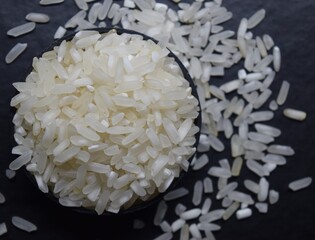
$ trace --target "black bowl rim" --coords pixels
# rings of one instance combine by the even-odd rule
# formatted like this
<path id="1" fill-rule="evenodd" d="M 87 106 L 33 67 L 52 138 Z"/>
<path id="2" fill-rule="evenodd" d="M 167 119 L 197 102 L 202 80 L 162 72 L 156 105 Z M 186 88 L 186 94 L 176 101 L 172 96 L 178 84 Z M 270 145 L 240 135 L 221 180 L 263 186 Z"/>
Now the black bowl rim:
<path id="1" fill-rule="evenodd" d="M 190 170 L 190 165 L 187 171 L 181 170 L 179 177 L 175 178 L 172 182 L 170 186 L 163 192 L 158 194 L 151 199 L 139 203 L 126 209 L 122 209 L 117 213 L 109 212 L 105 210 L 100 216 L 112 216 L 123 215 L 143 210 L 160 201 L 163 197 L 166 194 L 175 188 L 179 183 L 185 174 L 187 174 Z M 199 111 L 198 117 L 194 120 L 194 124 L 199 127 L 199 131 L 195 135 L 196 141 L 194 145 L 196 149 L 199 143 L 201 124 L 201 110 L 199 98 L 195 85 L 193 81 L 186 68 L 176 55 L 168 48 L 169 52 L 168 57 L 173 58 L 179 66 L 182 72 L 184 77 L 189 83 L 189 84 L 192 89 L 192 94 L 198 101 Z M 118 35 L 125 34 L 139 35 L 142 36 L 144 40 L 150 40 L 157 44 L 158 42 L 157 40 L 144 34 L 131 30 L 124 29 L 116 27 L 106 28 L 94 28 L 82 30 L 83 31 L 97 31 L 101 34 L 107 33 L 114 30 Z M 69 208 L 77 212 L 87 214 L 93 215 L 97 215 L 95 210 L 82 207 L 68 207 L 62 206 L 59 202 L 57 197 L 50 191 L 47 193 L 42 193 L 51 200 L 61 206 L 65 208 Z M 39 57 L 40 57 L 46 52 L 53 50 L 53 48 L 60 45 L 63 40 L 70 41 L 75 35 L 79 30 L 54 41 L 51 45 L 42 51 Z M 39 190 L 38 186 L 34 177 L 25 167 L 24 170 L 25 173 L 30 180 L 36 187 Z M 196 152 L 187 160 L 191 162 L 194 157 Z"/>

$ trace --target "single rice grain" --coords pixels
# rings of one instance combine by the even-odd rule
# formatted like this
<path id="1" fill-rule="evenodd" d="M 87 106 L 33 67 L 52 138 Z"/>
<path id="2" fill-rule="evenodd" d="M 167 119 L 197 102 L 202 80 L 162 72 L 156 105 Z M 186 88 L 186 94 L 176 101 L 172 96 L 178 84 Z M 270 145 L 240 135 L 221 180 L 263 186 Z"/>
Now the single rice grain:
<path id="1" fill-rule="evenodd" d="M 29 221 L 23 218 L 17 216 L 13 216 L 12 219 L 12 224 L 16 227 L 24 231 L 28 232 L 32 232 L 37 231 L 37 226 L 32 223 Z"/>
<path id="2" fill-rule="evenodd" d="M 289 188 L 293 191 L 296 191 L 306 188 L 311 185 L 312 181 L 312 178 L 310 177 L 304 177 L 306 178 L 299 179 L 294 181 L 289 184 Z"/>
<path id="3" fill-rule="evenodd" d="M 5 58 L 5 62 L 8 64 L 9 64 L 16 60 L 18 56 L 22 54 L 26 49 L 28 45 L 27 43 L 17 43 L 8 53 Z"/>

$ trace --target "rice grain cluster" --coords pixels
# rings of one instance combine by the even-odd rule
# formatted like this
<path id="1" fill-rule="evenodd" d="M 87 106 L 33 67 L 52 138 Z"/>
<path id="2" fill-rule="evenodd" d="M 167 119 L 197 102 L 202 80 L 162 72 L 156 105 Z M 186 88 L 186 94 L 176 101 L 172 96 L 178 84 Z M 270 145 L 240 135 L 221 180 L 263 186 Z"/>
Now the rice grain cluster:
<path id="1" fill-rule="evenodd" d="M 189 157 L 195 152 L 194 145 L 196 141 L 195 135 L 200 129 L 193 124 L 199 113 L 198 100 L 193 96 L 189 83 L 183 76 L 180 68 L 173 58 L 168 57 L 169 51 L 150 40 L 144 40 L 138 35 L 124 34 L 118 35 L 115 30 L 103 35 L 96 31 L 81 31 L 70 41 L 65 40 L 52 50 L 33 60 L 33 71 L 27 76 L 26 81 L 12 84 L 20 92 L 11 100 L 11 106 L 18 108 L 14 117 L 15 131 L 14 137 L 19 146 L 13 148 L 12 153 L 21 155 L 9 165 L 11 170 L 16 170 L 25 165 L 27 170 L 33 174 L 41 191 L 46 193 L 50 191 L 59 199 L 60 204 L 65 206 L 94 208 L 98 214 L 102 214 L 104 210 L 116 213 L 123 207 L 128 208 L 139 200 L 145 201 L 159 192 L 164 192 L 179 174 L 182 168 L 187 169 Z"/>

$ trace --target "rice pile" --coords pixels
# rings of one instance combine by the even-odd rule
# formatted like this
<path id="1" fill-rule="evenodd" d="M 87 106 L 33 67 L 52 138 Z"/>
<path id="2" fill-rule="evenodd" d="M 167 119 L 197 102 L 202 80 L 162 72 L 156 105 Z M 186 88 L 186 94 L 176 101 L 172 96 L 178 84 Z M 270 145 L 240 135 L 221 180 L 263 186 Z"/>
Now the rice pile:
<path id="1" fill-rule="evenodd" d="M 13 121 L 15 125 L 15 139 L 18 144 L 11 152 L 21 155 L 9 165 L 11 170 L 16 170 L 23 166 L 34 175 L 40 190 L 46 194 L 49 190 L 59 198 L 59 203 L 65 206 L 94 208 L 98 214 L 102 214 L 104 210 L 116 213 L 123 207 L 128 208 L 138 200 L 146 201 L 152 196 L 167 189 L 183 168 L 187 170 L 189 164 L 188 160 L 195 151 L 194 145 L 196 141 L 195 135 L 200 129 L 193 123 L 199 114 L 198 100 L 191 94 L 192 90 L 174 59 L 167 56 L 170 52 L 150 40 L 146 41 L 139 35 L 124 34 L 120 35 L 113 31 L 103 35 L 96 31 L 79 31 L 70 42 L 65 40 L 51 51 L 44 53 L 42 57 L 33 59 L 33 71 L 27 76 L 26 81 L 12 84 L 19 92 L 11 101 L 11 106 L 18 108 Z"/>
<path id="2" fill-rule="evenodd" d="M 166 46 L 176 54 L 187 68 L 197 88 L 202 112 L 202 123 L 200 141 L 197 150 L 197 156 L 191 164 L 193 171 L 206 170 L 208 176 L 200 174 L 192 190 L 182 186 L 167 194 L 158 206 L 152 223 L 163 231 L 155 240 L 169 240 L 179 236 L 180 240 L 205 238 L 211 240 L 215 239 L 214 232 L 222 229 L 217 221 L 230 219 L 234 214 L 238 220 L 252 216 L 253 212 L 268 213 L 268 206 L 278 203 L 280 194 L 269 180 L 269 176 L 289 161 L 294 152 L 293 148 L 276 142 L 282 130 L 271 126 L 275 111 L 281 110 L 285 116 L 291 119 L 301 121 L 305 119 L 307 114 L 292 107 L 283 108 L 290 90 L 290 82 L 283 80 L 279 92 L 273 92 L 272 82 L 278 81 L 276 74 L 281 68 L 281 50 L 267 33 L 260 36 L 255 36 L 254 29 L 265 18 L 266 12 L 263 8 L 247 18 L 242 19 L 238 29 L 224 29 L 223 24 L 233 18 L 233 14 L 224 7 L 221 0 L 207 1 L 197 0 L 191 3 L 180 2 L 175 9 L 153 0 L 124 0 L 122 6 L 111 0 L 87 4 L 79 0 L 74 2 L 80 10 L 56 31 L 55 38 L 60 38 L 69 31 L 89 28 L 110 26 L 120 24 L 123 28 L 138 31 L 157 39 L 162 47 Z M 312 184 L 312 178 L 304 177 L 288 184 L 288 189 L 295 191 L 303 189 Z M 236 76 L 221 83 L 220 79 L 224 78 L 226 70 L 236 65 L 239 69 Z M 146 225 L 139 219 L 134 220 L 134 229 L 141 229 Z M 191 206 L 184 206 L 180 199 L 191 201 Z M 179 202 L 172 208 L 167 203 L 175 200 Z M 218 201 L 222 207 L 215 208 L 213 203 Z M 247 178 L 249 170 L 256 177 Z M 171 221 L 170 213 L 179 217 Z M 56 0 L 45 0 L 51 3 L 63 2 Z M 209 152 L 216 159 L 208 159 Z M 218 158 L 215 152 L 220 152 L 220 158 Z"/>

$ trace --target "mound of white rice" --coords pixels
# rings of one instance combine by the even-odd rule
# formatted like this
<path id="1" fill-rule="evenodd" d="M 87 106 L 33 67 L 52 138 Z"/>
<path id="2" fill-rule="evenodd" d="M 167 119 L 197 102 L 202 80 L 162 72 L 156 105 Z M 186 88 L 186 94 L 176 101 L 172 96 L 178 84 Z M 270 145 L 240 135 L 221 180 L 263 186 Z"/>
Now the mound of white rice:
<path id="1" fill-rule="evenodd" d="M 200 129 L 193 124 L 198 115 L 198 100 L 192 95 L 189 83 L 183 76 L 181 70 L 173 58 L 168 57 L 169 51 L 149 40 L 143 40 L 141 36 L 126 34 L 119 35 L 114 31 L 104 34 L 94 31 L 81 31 L 70 41 L 64 41 L 52 50 L 33 60 L 33 71 L 27 76 L 26 81 L 12 84 L 19 92 L 10 102 L 17 110 L 13 120 L 15 127 L 15 139 L 18 145 L 11 152 L 20 156 L 10 164 L 10 169 L 16 170 L 23 166 L 34 175 L 39 188 L 46 193 L 50 191 L 58 198 L 60 203 L 65 206 L 93 208 L 99 215 L 106 211 L 117 213 L 121 208 L 128 208 L 139 200 L 145 201 L 159 192 L 164 192 L 179 174 L 182 168 L 186 169 L 189 165 L 187 160 L 195 151 L 194 144 L 196 140 L 195 135 Z"/>

